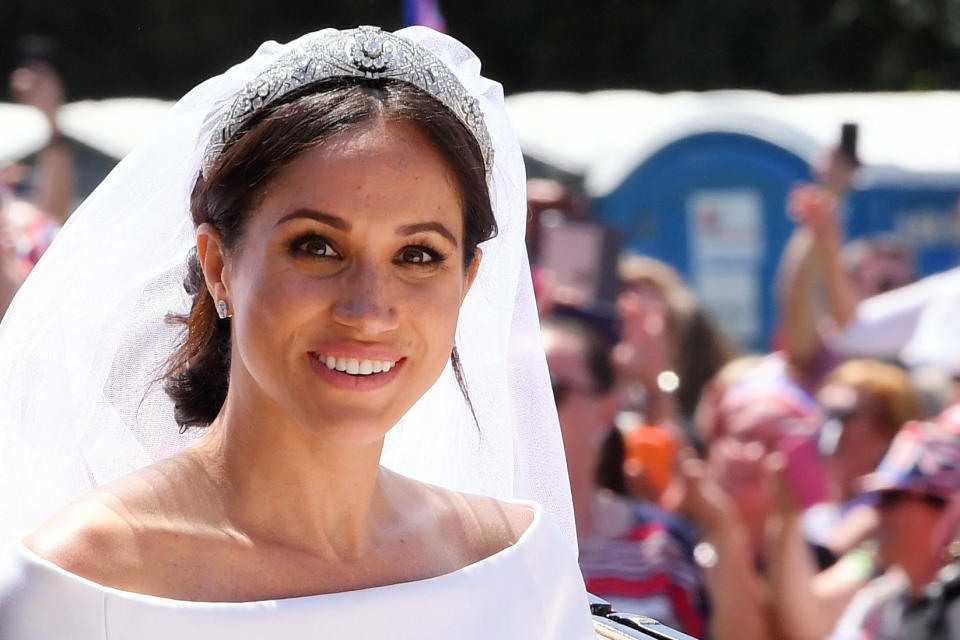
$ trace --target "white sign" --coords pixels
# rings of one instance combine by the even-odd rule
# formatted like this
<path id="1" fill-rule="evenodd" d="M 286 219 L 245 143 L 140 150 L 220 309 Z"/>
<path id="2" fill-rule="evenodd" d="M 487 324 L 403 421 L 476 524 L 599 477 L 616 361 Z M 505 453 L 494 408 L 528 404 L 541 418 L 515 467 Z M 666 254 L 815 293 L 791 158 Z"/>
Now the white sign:
<path id="1" fill-rule="evenodd" d="M 728 335 L 743 345 L 752 345 L 760 336 L 761 292 L 762 281 L 760 270 L 764 256 L 762 199 L 758 191 L 750 189 L 696 190 L 687 199 L 689 261 L 694 286 L 704 305 Z"/>

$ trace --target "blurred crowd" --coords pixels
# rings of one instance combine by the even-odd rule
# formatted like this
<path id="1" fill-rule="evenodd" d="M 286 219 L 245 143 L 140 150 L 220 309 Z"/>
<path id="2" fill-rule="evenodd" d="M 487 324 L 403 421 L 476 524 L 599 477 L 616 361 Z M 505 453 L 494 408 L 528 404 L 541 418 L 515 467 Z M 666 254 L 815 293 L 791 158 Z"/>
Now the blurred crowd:
<path id="1" fill-rule="evenodd" d="M 960 304 L 960 269 L 918 280 L 911 247 L 890 236 L 845 241 L 839 212 L 859 162 L 839 147 L 825 157 L 814 183 L 796 186 L 784 208 L 796 227 L 781 256 L 778 284 L 779 324 L 769 353 L 742 353 L 722 335 L 688 283 L 669 265 L 644 255 L 622 255 L 613 264 L 619 293 L 608 300 L 568 285 L 551 264 L 540 263 L 544 228 L 589 219 L 588 206 L 555 181 L 532 180 L 528 186 L 531 221 L 528 236 L 547 359 L 564 440 L 580 545 L 580 560 L 588 589 L 624 611 L 647 615 L 702 639 L 960 638 L 960 406 L 960 337 L 952 330 L 955 306 Z M 16 101 L 36 107 L 50 122 L 50 140 L 27 168 L 13 162 L 0 165 L 0 316 L 67 216 L 74 194 L 70 153 L 55 124 L 64 91 L 56 71 L 40 58 L 14 71 L 10 90 Z M 601 241 L 590 259 L 598 265 L 608 258 Z M 584 249 L 574 241 L 567 256 Z"/>
<path id="2" fill-rule="evenodd" d="M 12 73 L 10 80 L 10 93 L 17 102 L 36 108 L 49 125 L 49 139 L 29 165 L 0 159 L 0 318 L 4 314 L 14 295 L 69 215 L 74 197 L 74 170 L 68 143 L 57 127 L 57 114 L 64 101 L 64 88 L 59 73 L 40 51 L 25 57 L 23 64 Z"/>
<path id="3" fill-rule="evenodd" d="M 588 590 L 610 601 L 616 609 L 650 616 L 699 638 L 730 639 L 960 638 L 960 395 L 960 338 L 953 329 L 952 305 L 960 303 L 960 269 L 917 280 L 912 249 L 894 237 L 878 236 L 845 243 L 840 211 L 859 161 L 839 146 L 825 157 L 813 183 L 795 186 L 784 208 L 795 227 L 781 257 L 778 280 L 778 324 L 769 353 L 741 353 L 723 337 L 689 285 L 673 267 L 647 256 L 621 255 L 617 264 L 619 295 L 607 302 L 565 278 L 550 260 L 537 260 L 538 245 L 530 244 L 546 352 L 564 440 L 580 543 L 580 560 Z M 529 186 L 531 227 L 583 224 L 589 215 L 556 183 L 533 179 Z M 590 248 L 566 242 L 571 253 Z"/>

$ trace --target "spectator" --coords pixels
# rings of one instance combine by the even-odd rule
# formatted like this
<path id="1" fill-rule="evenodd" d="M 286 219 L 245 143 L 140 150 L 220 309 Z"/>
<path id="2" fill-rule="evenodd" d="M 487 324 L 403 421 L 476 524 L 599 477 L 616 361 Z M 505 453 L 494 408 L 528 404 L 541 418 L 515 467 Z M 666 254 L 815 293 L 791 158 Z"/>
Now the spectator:
<path id="1" fill-rule="evenodd" d="M 852 360 L 842 364 L 827 377 L 817 394 L 823 420 L 815 441 L 823 462 L 821 470 L 815 455 L 792 460 L 804 464 L 803 468 L 793 465 L 793 473 L 782 473 L 781 489 L 766 527 L 768 570 L 778 620 L 793 639 L 822 639 L 831 629 L 856 592 L 874 575 L 873 537 L 879 524 L 879 515 L 872 500 L 860 494 L 859 479 L 880 462 L 901 425 L 920 416 L 919 402 L 906 373 L 894 365 L 868 360 Z M 807 508 L 811 487 L 824 481 L 832 499 Z M 812 472 L 798 479 L 796 471 Z"/>
<path id="2" fill-rule="evenodd" d="M 668 509 L 682 514 L 698 525 L 702 536 L 694 551 L 695 560 L 702 570 L 702 579 L 709 603 L 708 636 L 714 640 L 769 640 L 774 621 L 770 618 L 770 598 L 767 586 L 756 568 L 750 534 L 740 517 L 737 505 L 717 480 L 714 468 L 705 461 L 687 454 L 682 459 L 674 482 L 664 496 L 663 503 Z M 715 453 L 714 464 L 727 453 L 728 449 L 721 448 Z M 719 466 L 728 467 L 734 466 L 723 461 Z"/>
<path id="3" fill-rule="evenodd" d="M 632 255 L 621 260 L 619 270 L 624 289 L 617 302 L 617 310 L 622 322 L 622 338 L 613 351 L 613 361 L 618 373 L 630 390 L 636 408 L 640 410 L 643 423 L 661 426 L 673 430 L 683 442 L 689 438 L 689 425 L 704 385 L 733 355 L 733 349 L 713 326 L 691 291 L 672 267 L 651 257 Z"/>
<path id="4" fill-rule="evenodd" d="M 703 635 L 704 609 L 697 568 L 692 559 L 693 538 L 686 524 L 653 503 L 633 500 L 609 490 L 598 490 L 597 478 L 607 487 L 623 488 L 624 445 L 616 428 L 611 426 L 618 406 L 609 359 L 610 346 L 587 324 L 580 320 L 548 318 L 542 323 L 545 347 L 556 399 L 571 483 L 580 549 L 580 563 L 588 590 L 610 601 L 618 610 L 639 612 L 696 636 Z"/>
<path id="5" fill-rule="evenodd" d="M 923 607 L 928 586 L 936 582 L 938 573 L 944 566 L 944 554 L 949 537 L 938 533 L 945 529 L 952 534 L 957 521 L 956 503 L 960 489 L 960 432 L 943 428 L 942 423 L 913 422 L 902 429 L 876 471 L 863 479 L 861 487 L 878 495 L 882 517 L 878 556 L 886 571 L 858 592 L 831 635 L 831 640 L 850 638 L 896 638 L 905 630 L 905 623 L 912 618 L 911 609 Z M 941 626 L 940 633 L 948 631 Z"/>
<path id="6" fill-rule="evenodd" d="M 53 217 L 58 224 L 64 224 L 69 214 L 74 192 L 72 162 L 65 136 L 60 133 L 57 121 L 57 114 L 64 101 L 63 83 L 58 73 L 49 62 L 35 58 L 27 61 L 11 75 L 10 83 L 11 93 L 16 101 L 37 108 L 48 121 L 50 133 L 48 143 L 40 153 L 38 163 L 39 178 L 31 201 L 41 211 Z"/>
<path id="7" fill-rule="evenodd" d="M 31 199 L 16 198 L 14 189 L 22 179 L 22 169 L 16 165 L 8 165 L 0 168 L 0 317 L 5 312 L 20 285 L 52 241 L 62 222 L 67 218 L 73 195 L 73 175 L 71 159 L 64 139 L 57 129 L 56 115 L 63 100 L 63 88 L 58 74 L 48 63 L 34 60 L 15 70 L 11 78 L 11 92 L 18 101 L 35 107 L 43 113 L 50 125 L 51 136 L 46 146 L 41 150 L 37 162 L 39 178 Z"/>
<path id="8" fill-rule="evenodd" d="M 915 276 L 914 257 L 909 247 L 889 235 L 858 241 L 841 250 L 842 234 L 838 220 L 836 198 L 824 188 L 806 185 L 791 192 L 789 207 L 791 215 L 801 224 L 788 243 L 781 265 L 781 292 L 784 346 L 797 366 L 815 383 L 818 376 L 827 371 L 842 357 L 864 357 L 899 361 L 912 369 L 934 367 L 948 377 L 960 374 L 960 342 L 945 339 L 960 308 L 960 269 L 954 269 L 913 282 Z M 822 318 L 814 312 L 817 290 L 821 283 L 826 293 L 828 313 Z"/>
<path id="9" fill-rule="evenodd" d="M 715 617 L 710 623 L 715 637 L 772 637 L 823 638 L 854 593 L 870 578 L 869 570 L 850 578 L 855 554 L 838 568 L 822 576 L 800 525 L 802 506 L 789 499 L 793 495 L 826 497 L 824 470 L 808 464 L 816 462 L 815 444 L 824 439 L 833 454 L 826 467 L 836 482 L 835 496 L 847 501 L 857 492 L 853 479 L 876 465 L 902 421 L 916 417 L 918 408 L 905 373 L 889 364 L 851 361 L 832 374 L 818 394 L 819 408 L 810 394 L 790 378 L 788 362 L 778 354 L 740 359 L 725 367 L 709 385 L 698 412 L 707 445 L 706 460 L 687 459 L 682 466 L 678 485 L 664 501 L 700 524 L 709 562 L 704 574 Z M 817 438 L 816 421 L 825 413 L 842 424 L 832 426 L 830 437 Z M 742 616 L 724 620 L 723 610 L 726 606 L 739 607 Z M 796 444 L 809 445 L 810 456 L 794 457 Z M 837 528 L 828 517 L 819 518 L 819 528 Z M 731 590 L 744 594 L 737 604 L 729 602 Z M 808 631 L 825 619 L 819 636 Z M 787 473 L 784 467 L 792 457 L 793 470 L 801 473 Z"/>
<path id="10" fill-rule="evenodd" d="M 852 319 L 860 302 L 873 296 L 908 285 L 915 277 L 914 257 L 910 248 L 892 237 L 882 236 L 858 240 L 844 248 L 842 230 L 839 225 L 836 195 L 826 188 L 814 185 L 802 185 L 791 192 L 788 204 L 789 215 L 799 224 L 786 245 L 780 267 L 782 340 L 791 362 L 798 370 L 807 386 L 816 386 L 823 375 L 840 361 L 840 351 L 852 353 L 849 342 L 844 346 L 838 334 Z M 823 289 L 828 313 L 818 313 L 816 309 Z"/>
<path id="11" fill-rule="evenodd" d="M 766 522 L 773 504 L 775 484 L 765 469 L 766 459 L 770 454 L 778 452 L 785 437 L 798 435 L 810 437 L 815 428 L 818 409 L 814 397 L 790 377 L 788 364 L 781 354 L 771 354 L 761 358 L 741 359 L 724 368 L 709 385 L 698 413 L 700 429 L 705 441 L 707 471 L 736 507 L 738 519 L 748 536 L 751 564 L 763 563 Z"/>

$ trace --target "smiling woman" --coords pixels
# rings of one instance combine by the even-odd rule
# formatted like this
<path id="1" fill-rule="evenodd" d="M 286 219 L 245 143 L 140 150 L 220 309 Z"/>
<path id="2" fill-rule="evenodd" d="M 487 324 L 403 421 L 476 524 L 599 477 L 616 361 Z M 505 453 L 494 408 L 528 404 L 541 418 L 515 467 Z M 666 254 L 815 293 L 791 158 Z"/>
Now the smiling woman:
<path id="1" fill-rule="evenodd" d="M 181 319 L 189 329 L 188 338 L 171 362 L 167 388 L 176 401 L 178 421 L 184 426 L 206 425 L 219 413 L 227 387 L 231 326 L 215 322 L 213 301 L 225 300 L 228 310 L 241 302 L 214 289 L 223 286 L 220 270 L 231 265 L 224 277 L 243 266 L 255 279 L 239 286 L 258 308 L 281 311 L 292 304 L 300 321 L 314 322 L 312 334 L 325 331 L 317 322 L 317 313 L 338 321 L 341 332 L 356 334 L 355 342 L 376 343 L 393 358 L 386 374 L 405 354 L 381 343 L 411 338 L 394 325 L 401 315 L 421 320 L 405 333 L 421 327 L 420 346 L 452 345 L 457 311 L 479 265 L 477 244 L 493 236 L 497 229 L 486 186 L 483 155 L 475 139 L 447 108 L 416 87 L 397 81 L 334 78 L 292 93 L 264 109 L 196 184 L 191 207 L 198 230 L 198 260 L 191 259 L 189 290 L 196 292 L 191 314 Z M 359 375 L 360 361 L 372 359 L 372 352 L 341 345 L 337 350 L 309 350 L 311 354 L 342 360 L 346 375 Z M 440 370 L 428 370 L 427 385 L 395 384 L 419 397 L 436 380 L 450 351 L 449 347 L 441 360 L 416 358 L 414 373 L 431 363 Z M 241 313 L 232 328 L 241 343 L 249 333 L 265 338 L 264 327 L 246 323 L 263 315 Z M 385 374 L 364 382 L 335 375 L 326 378 L 340 389 L 370 389 L 386 380 Z M 394 404 L 401 414 L 382 413 L 380 421 L 395 424 L 413 401 Z M 202 267 L 208 247 L 213 249 L 204 292 Z M 372 412 L 383 412 L 384 406 L 366 398 L 361 402 Z M 377 262 L 392 266 L 394 278 L 385 278 Z M 281 352 L 275 344 L 264 351 L 269 360 Z M 288 380 L 282 386 L 288 392 L 301 387 Z M 392 307 L 394 300 L 404 303 L 402 311 Z M 296 377 L 296 368 L 286 366 L 287 374 Z M 313 304 L 305 304 L 302 296 L 312 296 Z M 347 369 L 355 359 L 357 371 Z"/>
<path id="2" fill-rule="evenodd" d="M 522 241 L 524 223 L 522 163 L 504 112 L 500 87 L 478 75 L 479 64 L 460 43 L 422 28 L 391 34 L 366 28 L 313 33 L 285 46 L 266 44 L 252 59 L 187 94 L 152 141 L 128 157 L 78 212 L 15 302 L 0 333 L 0 400 L 14 415 L 0 438 L 0 482 L 4 513 L 14 514 L 1 531 L 14 545 L 0 565 L 0 637 L 13 640 L 44 638 L 190 638 L 447 637 L 455 627 L 460 638 L 589 638 L 593 634 L 570 531 L 570 503 Z M 72 500 L 22 541 L 22 533 Z M 149 386 L 160 370 L 166 397 Z M 467 370 L 460 369 L 455 343 L 464 351 Z"/>
<path id="3" fill-rule="evenodd" d="M 231 358 L 229 403 L 273 404 L 302 424 L 342 441 L 378 442 L 440 375 L 451 353 L 459 307 L 477 271 L 481 256 L 474 243 L 464 249 L 461 191 L 443 156 L 416 125 L 376 115 L 375 120 L 351 126 L 299 155 L 269 178 L 243 226 L 243 238 L 229 237 L 201 217 L 205 207 L 198 205 L 198 258 L 206 279 L 206 290 L 198 294 L 197 310 L 209 309 L 211 299 L 225 299 L 235 313 L 231 328 L 220 329 L 236 347 Z M 478 215 L 486 214 L 488 228 L 494 228 L 488 202 L 483 202 Z M 387 372 L 372 374 L 372 361 L 386 362 Z M 327 357 L 343 363 L 343 371 L 326 367 Z M 482 160 L 479 166 L 471 178 L 483 184 Z M 363 375 L 358 368 L 363 361 L 371 368 Z M 188 363 L 195 354 L 181 354 L 180 359 Z M 183 376 L 195 375 L 185 366 Z"/>

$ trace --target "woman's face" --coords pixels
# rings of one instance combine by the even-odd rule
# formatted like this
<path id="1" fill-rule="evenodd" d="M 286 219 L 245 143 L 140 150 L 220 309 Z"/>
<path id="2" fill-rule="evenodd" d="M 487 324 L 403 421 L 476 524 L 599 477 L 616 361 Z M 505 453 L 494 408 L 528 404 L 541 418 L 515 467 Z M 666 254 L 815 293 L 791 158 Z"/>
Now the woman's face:
<path id="1" fill-rule="evenodd" d="M 238 245 L 225 255 L 222 271 L 222 288 L 233 313 L 230 397 L 260 416 L 282 415 L 341 443 L 370 442 L 382 437 L 437 379 L 450 356 L 460 305 L 475 275 L 480 255 L 465 269 L 461 196 L 455 179 L 441 154 L 413 124 L 377 121 L 334 137 L 289 163 L 267 184 Z"/>
<path id="2" fill-rule="evenodd" d="M 838 488 L 844 500 L 851 498 L 856 492 L 856 480 L 876 468 L 890 444 L 891 436 L 886 434 L 878 421 L 876 404 L 869 396 L 846 384 L 829 383 L 817 393 L 817 399 L 823 413 L 839 421 L 842 426 L 835 450 L 825 461 L 825 469 L 834 485 Z"/>

